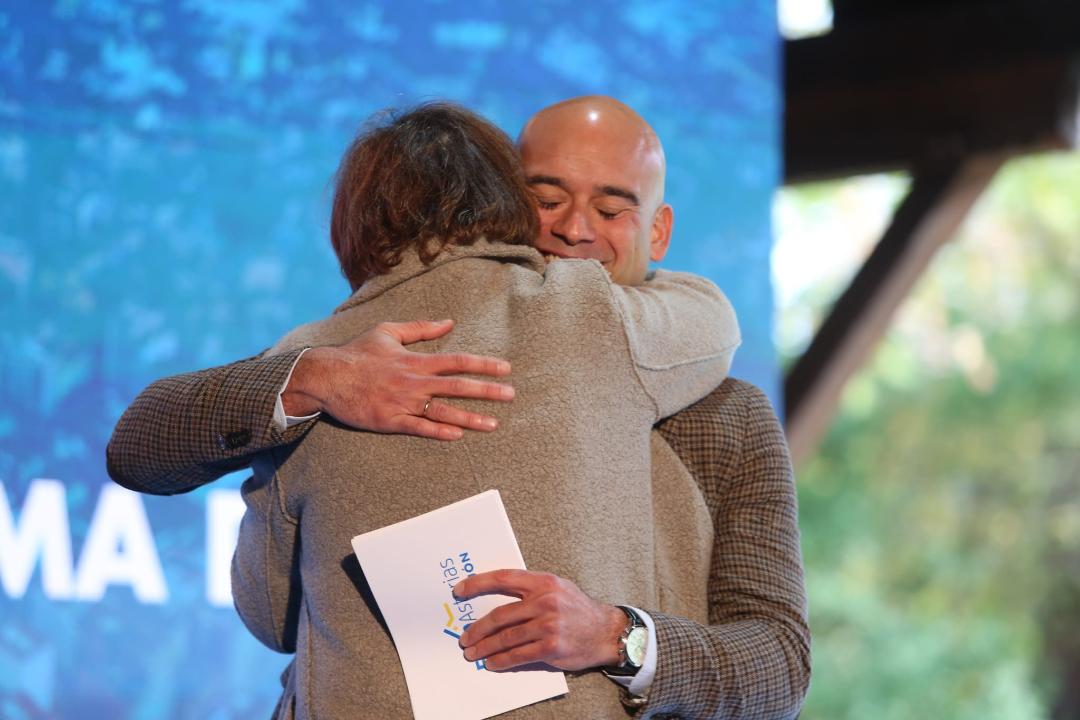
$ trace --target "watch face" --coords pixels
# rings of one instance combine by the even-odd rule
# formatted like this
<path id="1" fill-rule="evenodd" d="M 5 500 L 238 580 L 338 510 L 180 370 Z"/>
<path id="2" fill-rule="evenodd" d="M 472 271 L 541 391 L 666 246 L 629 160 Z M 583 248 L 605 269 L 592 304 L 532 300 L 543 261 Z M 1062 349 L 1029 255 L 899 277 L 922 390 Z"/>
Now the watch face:
<path id="1" fill-rule="evenodd" d="M 628 635 L 626 642 L 626 652 L 627 658 L 631 664 L 637 667 L 641 667 L 644 662 L 648 637 L 648 632 L 646 628 L 642 627 L 634 627 Z"/>

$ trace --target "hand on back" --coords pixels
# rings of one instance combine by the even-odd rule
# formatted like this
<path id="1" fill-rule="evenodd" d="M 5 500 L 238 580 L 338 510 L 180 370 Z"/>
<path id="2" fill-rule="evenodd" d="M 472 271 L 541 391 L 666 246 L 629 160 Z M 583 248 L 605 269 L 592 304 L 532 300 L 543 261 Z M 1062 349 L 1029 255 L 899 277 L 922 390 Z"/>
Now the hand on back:
<path id="1" fill-rule="evenodd" d="M 286 415 L 297 417 L 323 411 L 349 427 L 387 433 L 402 433 L 443 440 L 456 440 L 463 436 L 464 430 L 494 431 L 498 421 L 493 417 L 463 410 L 441 401 L 436 398 L 457 398 L 508 401 L 515 395 L 510 385 L 459 376 L 464 374 L 505 377 L 511 370 L 509 362 L 494 358 L 462 353 L 433 354 L 409 351 L 404 345 L 441 337 L 453 329 L 453 320 L 435 322 L 415 321 L 400 323 L 384 322 L 342 346 L 312 348 L 301 357 L 282 396 Z"/>

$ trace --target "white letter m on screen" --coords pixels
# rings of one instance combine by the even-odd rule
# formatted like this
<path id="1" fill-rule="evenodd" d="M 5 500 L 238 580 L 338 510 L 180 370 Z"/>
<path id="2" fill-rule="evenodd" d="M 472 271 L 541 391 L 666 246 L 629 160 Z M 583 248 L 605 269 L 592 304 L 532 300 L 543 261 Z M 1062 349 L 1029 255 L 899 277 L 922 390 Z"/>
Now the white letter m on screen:
<path id="1" fill-rule="evenodd" d="M 72 595 L 72 556 L 65 487 L 57 480 L 35 479 L 30 484 L 17 525 L 2 483 L 0 483 L 0 583 L 8 597 L 19 599 L 24 595 L 39 557 L 41 561 L 43 590 L 46 596 L 54 600 L 70 599 Z"/>

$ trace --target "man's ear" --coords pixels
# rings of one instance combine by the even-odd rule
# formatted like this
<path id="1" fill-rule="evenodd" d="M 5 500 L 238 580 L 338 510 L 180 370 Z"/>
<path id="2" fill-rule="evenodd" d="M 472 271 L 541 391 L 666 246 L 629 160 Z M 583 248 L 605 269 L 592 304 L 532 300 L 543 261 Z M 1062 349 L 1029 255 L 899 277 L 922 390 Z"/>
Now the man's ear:
<path id="1" fill-rule="evenodd" d="M 659 207 L 654 215 L 651 231 L 650 244 L 650 259 L 655 262 L 661 261 L 668 251 L 673 227 L 673 208 L 668 204 L 664 203 Z"/>

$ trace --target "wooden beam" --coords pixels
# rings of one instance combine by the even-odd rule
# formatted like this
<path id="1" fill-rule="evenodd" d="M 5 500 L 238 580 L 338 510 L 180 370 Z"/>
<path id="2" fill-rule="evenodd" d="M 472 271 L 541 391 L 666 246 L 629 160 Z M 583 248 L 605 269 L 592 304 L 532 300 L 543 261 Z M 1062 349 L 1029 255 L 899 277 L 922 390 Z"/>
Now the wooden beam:
<path id="1" fill-rule="evenodd" d="M 894 12 L 876 21 L 866 20 L 841 24 L 829 35 L 785 43 L 785 182 L 791 183 L 886 170 L 911 169 L 931 161 L 990 152 L 1026 152 L 1075 146 L 1080 75 L 1080 2 L 1054 3 L 1033 1 L 983 4 L 922 4 L 906 13 Z"/>
<path id="2" fill-rule="evenodd" d="M 786 434 L 796 463 L 810 454 L 826 431 L 838 406 L 844 385 L 853 373 L 863 364 L 886 331 L 893 315 L 927 267 L 936 251 L 953 236 L 973 205 L 1006 158 L 1002 153 L 969 158 L 946 166 L 923 170 L 915 174 L 910 191 L 898 208 L 887 230 L 848 288 L 838 299 L 808 348 L 785 378 Z"/>
<path id="3" fill-rule="evenodd" d="M 935 78 L 916 78 L 865 89 L 823 88 L 791 102 L 785 139 L 785 182 L 792 183 L 910 168 L 924 163 L 988 152 L 1025 153 L 1069 147 L 1075 142 L 1075 132 L 1068 132 L 1069 118 L 1076 118 L 1076 109 L 1063 103 L 1077 82 L 1073 64 L 1060 60 L 1028 60 L 1005 67 L 970 69 L 943 69 Z"/>

